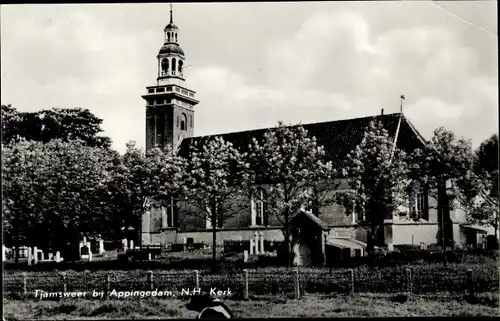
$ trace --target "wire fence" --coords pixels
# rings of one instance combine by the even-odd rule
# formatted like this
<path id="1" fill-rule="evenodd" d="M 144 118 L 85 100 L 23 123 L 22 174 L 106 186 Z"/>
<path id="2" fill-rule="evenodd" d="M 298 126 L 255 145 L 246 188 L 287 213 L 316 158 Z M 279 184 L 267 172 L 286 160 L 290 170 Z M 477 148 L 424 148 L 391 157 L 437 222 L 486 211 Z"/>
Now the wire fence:
<path id="1" fill-rule="evenodd" d="M 174 271 L 128 271 L 124 273 L 108 273 L 103 271 L 75 273 L 56 273 L 18 274 L 4 275 L 3 293 L 5 297 L 16 298 L 33 298 L 42 291 L 49 293 L 86 292 L 98 291 L 108 295 L 113 292 L 148 291 L 171 291 L 180 295 L 200 291 L 215 294 L 230 295 L 232 299 L 243 299 L 276 296 L 295 298 L 312 295 L 317 296 L 352 295 L 357 294 L 402 295 L 443 296 L 473 296 L 478 293 L 498 292 L 499 284 L 499 273 L 495 275 L 481 275 L 481 271 L 435 271 L 401 268 L 389 271 L 375 270 L 360 271 L 351 269 L 339 270 L 295 268 L 275 271 L 263 270 L 244 270 L 216 274 L 194 270 Z"/>

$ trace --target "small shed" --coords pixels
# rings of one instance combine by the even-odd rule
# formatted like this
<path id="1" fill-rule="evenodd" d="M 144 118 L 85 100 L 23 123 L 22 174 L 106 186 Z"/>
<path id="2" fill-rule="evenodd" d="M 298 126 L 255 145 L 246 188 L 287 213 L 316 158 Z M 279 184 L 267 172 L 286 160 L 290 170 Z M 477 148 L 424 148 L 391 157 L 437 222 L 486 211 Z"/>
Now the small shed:
<path id="1" fill-rule="evenodd" d="M 463 234 L 461 234 L 465 236 L 465 244 L 467 247 L 478 248 L 486 248 L 486 241 L 487 231 L 478 226 L 470 224 L 461 224 L 460 226 Z"/>
<path id="2" fill-rule="evenodd" d="M 352 257 L 361 257 L 365 256 L 366 248 L 366 243 L 354 239 L 342 238 L 329 238 L 326 242 L 326 247 L 327 265 L 335 265 L 339 264 Z"/>
<path id="3" fill-rule="evenodd" d="M 317 266 L 325 264 L 325 242 L 328 229 L 329 230 L 328 226 L 312 213 L 308 211 L 301 211 L 294 216 L 290 221 L 290 226 L 292 230 L 292 252 L 294 265 L 299 266 Z"/>

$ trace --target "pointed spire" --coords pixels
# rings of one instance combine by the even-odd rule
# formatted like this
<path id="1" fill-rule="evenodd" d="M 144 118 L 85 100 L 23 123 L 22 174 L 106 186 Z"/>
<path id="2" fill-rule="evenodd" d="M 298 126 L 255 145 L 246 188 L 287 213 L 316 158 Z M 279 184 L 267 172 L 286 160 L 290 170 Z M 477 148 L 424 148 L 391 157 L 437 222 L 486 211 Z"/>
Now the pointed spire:
<path id="1" fill-rule="evenodd" d="M 174 4 L 170 3 L 170 22 L 172 25 L 173 21 L 173 5 Z"/>

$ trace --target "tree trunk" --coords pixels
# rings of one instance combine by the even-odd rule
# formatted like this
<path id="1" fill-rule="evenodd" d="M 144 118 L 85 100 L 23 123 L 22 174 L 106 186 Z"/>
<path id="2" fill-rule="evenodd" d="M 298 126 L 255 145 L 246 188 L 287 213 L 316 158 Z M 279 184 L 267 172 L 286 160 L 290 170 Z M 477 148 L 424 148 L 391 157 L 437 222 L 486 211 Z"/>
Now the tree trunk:
<path id="1" fill-rule="evenodd" d="M 446 266 L 447 260 L 446 254 L 447 238 L 447 222 L 448 224 L 447 215 L 449 217 L 449 211 L 446 211 L 446 208 L 449 208 L 449 204 L 447 204 L 448 200 L 446 190 L 446 181 L 442 175 L 439 179 L 438 188 L 438 200 L 437 205 L 439 225 L 439 233 L 441 246 L 442 250 L 443 262 Z"/>
<path id="2" fill-rule="evenodd" d="M 215 210 L 215 205 L 214 208 L 212 210 L 212 216 L 211 220 L 212 224 L 213 241 L 212 258 L 213 267 L 215 268 L 216 262 L 216 238 L 217 218 L 216 220 L 217 216 Z"/>
<path id="3" fill-rule="evenodd" d="M 383 222 L 379 224 L 378 224 L 376 233 L 377 237 L 376 245 L 380 247 L 385 247 L 385 226 Z"/>
<path id="4" fill-rule="evenodd" d="M 284 244 L 285 248 L 285 254 L 286 266 L 289 267 L 291 266 L 290 244 L 290 240 L 289 215 L 289 208 L 285 209 L 285 218 L 284 216 L 285 221 L 284 228 L 285 228 L 284 235 L 285 240 Z"/>
<path id="5" fill-rule="evenodd" d="M 375 239 L 376 241 L 375 235 L 376 237 L 376 224 L 372 223 L 369 230 L 368 229 L 367 238 L 367 250 L 369 259 L 373 259 L 374 255 Z"/>
<path id="6" fill-rule="evenodd" d="M 495 215 L 494 224 L 494 231 L 495 239 L 498 240 L 498 235 L 499 219 L 499 214 L 496 210 L 494 214 Z"/>
<path id="7" fill-rule="evenodd" d="M 15 250 L 14 256 L 15 254 L 15 261 L 16 267 L 19 262 L 19 242 L 17 238 L 16 239 L 14 251 Z"/>

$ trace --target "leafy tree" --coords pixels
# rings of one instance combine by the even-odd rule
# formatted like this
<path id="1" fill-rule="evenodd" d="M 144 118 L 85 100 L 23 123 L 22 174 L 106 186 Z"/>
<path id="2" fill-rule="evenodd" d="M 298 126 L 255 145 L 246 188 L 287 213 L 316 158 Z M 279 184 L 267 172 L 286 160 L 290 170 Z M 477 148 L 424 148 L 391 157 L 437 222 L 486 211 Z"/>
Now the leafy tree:
<path id="1" fill-rule="evenodd" d="M 39 194 L 43 187 L 43 178 L 41 174 L 46 171 L 46 167 L 50 162 L 49 155 L 43 153 L 43 147 L 41 143 L 29 142 L 22 140 L 19 143 L 3 146 L 1 151 L 2 157 L 2 203 L 4 242 L 9 246 L 14 246 L 16 250 L 15 261 L 18 262 L 18 250 L 20 245 L 33 243 L 38 225 L 37 206 L 40 200 Z"/>
<path id="2" fill-rule="evenodd" d="M 216 263 L 216 238 L 217 228 L 222 227 L 226 220 L 244 210 L 246 203 L 235 205 L 247 191 L 248 179 L 248 165 L 245 161 L 243 155 L 229 142 L 220 137 L 216 137 L 201 143 L 196 142 L 191 145 L 188 153 L 186 174 L 183 189 L 185 201 L 196 209 L 190 213 L 209 221 L 212 227 L 213 241 L 213 262 Z"/>
<path id="3" fill-rule="evenodd" d="M 3 184 L 3 196 L 7 215 L 4 226 L 17 247 L 22 242 L 26 245 L 35 245 L 47 250 L 63 250 L 76 243 L 84 236 L 96 236 L 102 233 L 101 216 L 109 214 L 109 207 L 105 201 L 108 183 L 111 179 L 110 172 L 109 150 L 87 146 L 80 141 L 65 142 L 60 140 L 52 140 L 47 143 L 21 140 L 7 145 L 2 150 L 2 169 L 5 180 Z"/>
<path id="4" fill-rule="evenodd" d="M 111 142 L 110 137 L 98 136 L 102 131 L 101 125 L 103 120 L 97 117 L 87 109 L 78 108 L 66 109 L 60 109 L 56 108 L 34 112 L 19 112 L 10 105 L 2 105 L 2 143 L 5 144 L 17 139 L 22 138 L 35 141 L 48 142 L 53 139 L 60 139 L 64 141 L 75 140 L 80 140 L 85 144 L 94 147 L 99 147 L 110 148 Z"/>
<path id="5" fill-rule="evenodd" d="M 478 197 L 474 199 L 470 215 L 471 222 L 477 223 L 481 225 L 494 227 L 496 237 L 498 232 L 499 209 L 498 196 L 498 182 L 499 178 L 498 161 L 499 157 L 498 138 L 498 134 L 494 134 L 483 142 L 475 152 L 474 167 L 475 180 L 473 182 Z"/>
<path id="6" fill-rule="evenodd" d="M 19 112 L 14 108 L 10 105 L 1 105 L 1 126 L 2 144 L 5 144 L 9 142 L 20 135 L 22 128 L 20 127 L 21 123 L 21 116 Z"/>
<path id="7" fill-rule="evenodd" d="M 108 217 L 104 223 L 109 227 L 106 236 L 115 239 L 119 239 L 124 237 L 124 231 L 128 231 L 129 227 L 137 228 L 139 224 L 144 208 L 148 194 L 147 182 L 149 175 L 146 156 L 142 150 L 135 147 L 135 142 L 129 142 L 126 146 L 126 152 L 122 155 L 116 155 L 113 161 L 112 178 L 108 185 L 108 198 L 112 207 L 112 215 Z"/>
<path id="8" fill-rule="evenodd" d="M 314 195 L 314 190 L 317 182 L 331 178 L 332 170 L 331 162 L 326 161 L 324 148 L 317 143 L 315 137 L 310 137 L 307 131 L 301 126 L 286 127 L 280 122 L 276 128 L 268 130 L 260 141 L 254 138 L 250 144 L 249 159 L 251 166 L 252 182 L 270 184 L 268 190 L 268 207 L 270 214 L 276 216 L 279 222 L 283 224 L 283 229 L 285 245 L 286 260 L 288 267 L 291 263 L 290 246 L 290 220 Z"/>
<path id="9" fill-rule="evenodd" d="M 443 250 L 449 246 L 453 246 L 452 227 L 452 222 L 450 216 L 450 211 L 458 206 L 463 204 L 467 209 L 477 193 L 476 175 L 472 171 L 473 167 L 474 157 L 470 141 L 463 138 L 458 138 L 450 131 L 440 127 L 434 131 L 433 136 L 426 146 L 421 150 L 419 149 L 414 152 L 409 159 L 411 165 L 410 177 L 427 191 L 429 195 L 437 199 L 437 209 L 440 226 L 439 238 L 441 239 Z"/>
<path id="10" fill-rule="evenodd" d="M 179 157 L 170 149 L 163 151 L 157 148 L 152 149 L 147 155 L 140 149 L 135 147 L 135 142 L 129 142 L 125 153 L 115 163 L 113 171 L 113 178 L 109 186 L 109 192 L 114 211 L 114 215 L 110 217 L 106 224 L 110 227 L 109 232 L 112 237 L 117 239 L 125 236 L 123 230 L 127 231 L 129 227 L 140 228 L 142 215 L 147 208 L 148 200 L 152 201 L 152 206 L 159 206 L 168 199 L 179 194 L 185 163 L 183 159 Z"/>
<path id="11" fill-rule="evenodd" d="M 343 176 L 348 180 L 350 189 L 337 192 L 336 197 L 338 202 L 346 207 L 346 213 L 364 213 L 364 219 L 369 225 L 367 244 L 368 255 L 373 257 L 375 245 L 384 246 L 385 241 L 383 227 L 385 218 L 392 218 L 393 213 L 406 215 L 399 211 L 400 207 L 407 204 L 407 184 L 406 175 L 407 171 L 406 156 L 404 152 L 396 148 L 392 155 L 393 141 L 381 123 L 372 122 L 366 131 L 362 142 L 349 154 L 342 172 Z"/>

